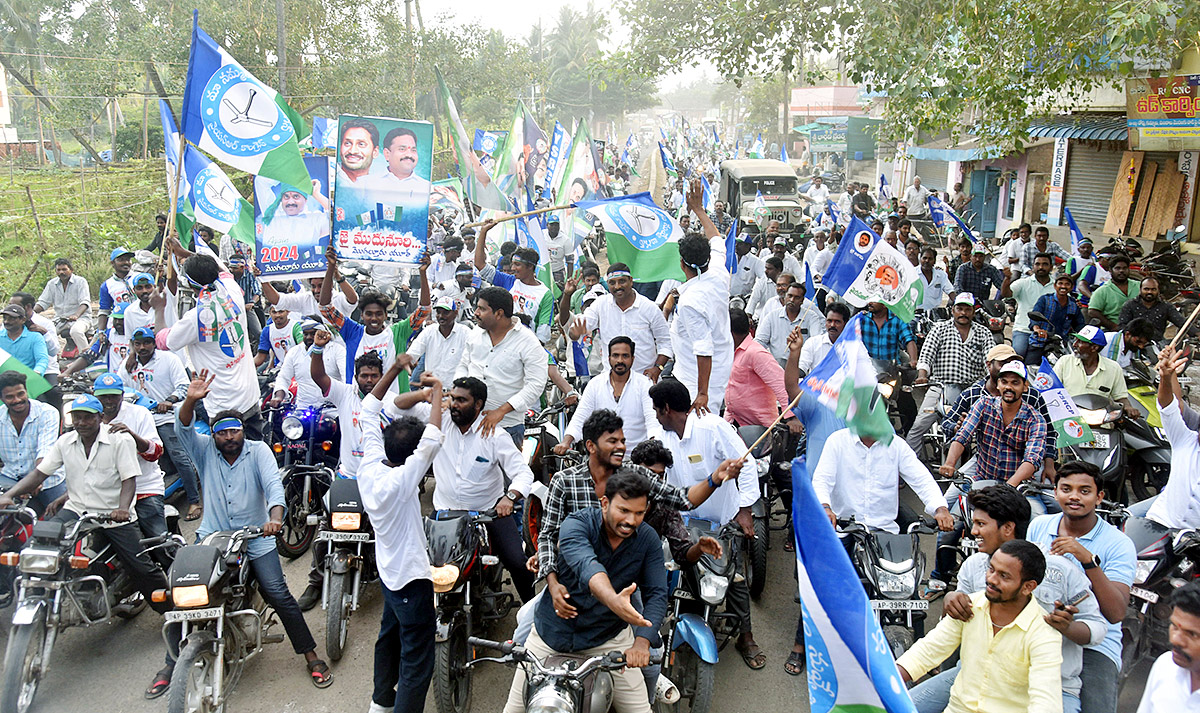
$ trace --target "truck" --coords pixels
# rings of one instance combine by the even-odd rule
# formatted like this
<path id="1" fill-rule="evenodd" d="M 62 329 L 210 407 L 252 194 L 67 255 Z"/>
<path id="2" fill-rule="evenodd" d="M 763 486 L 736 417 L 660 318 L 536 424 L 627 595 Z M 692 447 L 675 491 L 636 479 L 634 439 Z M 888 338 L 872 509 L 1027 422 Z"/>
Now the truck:
<path id="1" fill-rule="evenodd" d="M 725 203 L 727 210 L 738 222 L 738 233 L 748 225 L 753 224 L 762 232 L 770 220 L 779 220 L 782 234 L 798 233 L 806 222 L 804 207 L 798 196 L 798 180 L 794 169 L 783 161 L 768 159 L 734 159 L 721 162 L 721 178 L 717 199 Z M 756 197 L 761 194 L 764 206 L 756 206 Z"/>

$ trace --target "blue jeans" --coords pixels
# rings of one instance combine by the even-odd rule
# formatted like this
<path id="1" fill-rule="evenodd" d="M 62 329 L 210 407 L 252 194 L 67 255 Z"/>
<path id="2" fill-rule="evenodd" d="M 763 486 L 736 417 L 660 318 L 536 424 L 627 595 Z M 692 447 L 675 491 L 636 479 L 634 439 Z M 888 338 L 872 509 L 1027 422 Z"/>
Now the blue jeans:
<path id="1" fill-rule="evenodd" d="M 1083 666 L 1081 674 L 1082 687 L 1080 693 L 1081 707 L 1082 713 L 1117 713 L 1119 668 L 1115 662 L 1102 652 L 1093 649 L 1085 648 L 1083 652 Z"/>
<path id="2" fill-rule="evenodd" d="M 200 504 L 199 478 L 194 464 L 190 456 L 177 437 L 173 422 L 156 427 L 166 454 L 174 465 L 178 475 L 182 480 L 188 502 L 192 504 Z"/>
<path id="3" fill-rule="evenodd" d="M 525 431 L 525 427 L 524 423 L 504 428 L 504 429 L 512 438 L 516 446 L 518 451 L 521 451 L 523 444 L 523 440 Z"/>
<path id="4" fill-rule="evenodd" d="M 426 697 L 433 673 L 436 623 L 432 582 L 427 579 L 417 579 L 394 592 L 383 585 L 384 609 L 379 636 L 375 646 L 373 703 L 386 708 L 394 708 L 394 713 L 419 713 L 423 710 Z"/>
<path id="5" fill-rule="evenodd" d="M 941 713 L 947 706 L 949 701 L 951 688 L 959 672 L 958 665 L 926 680 L 909 690 L 910 697 L 918 713 Z M 1063 713 L 1080 713 L 1080 698 L 1064 691 L 1062 695 Z"/>
<path id="6" fill-rule="evenodd" d="M 1031 333 L 1029 332 L 1018 331 L 1014 330 L 1012 333 L 1012 345 L 1014 350 L 1023 358 L 1028 350 Z"/>

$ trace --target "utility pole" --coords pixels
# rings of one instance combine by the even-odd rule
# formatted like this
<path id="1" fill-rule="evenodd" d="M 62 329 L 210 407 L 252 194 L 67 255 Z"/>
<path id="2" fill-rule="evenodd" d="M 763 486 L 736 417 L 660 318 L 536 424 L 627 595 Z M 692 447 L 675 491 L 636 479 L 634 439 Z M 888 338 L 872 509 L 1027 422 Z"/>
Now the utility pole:
<path id="1" fill-rule="evenodd" d="M 410 34 L 412 31 L 412 0 L 404 0 L 405 4 L 405 12 L 406 28 Z"/>
<path id="2" fill-rule="evenodd" d="M 286 99 L 287 94 L 286 75 L 286 38 L 284 20 L 284 0 L 275 0 L 275 7 L 277 18 L 277 51 L 278 73 L 278 93 Z"/>

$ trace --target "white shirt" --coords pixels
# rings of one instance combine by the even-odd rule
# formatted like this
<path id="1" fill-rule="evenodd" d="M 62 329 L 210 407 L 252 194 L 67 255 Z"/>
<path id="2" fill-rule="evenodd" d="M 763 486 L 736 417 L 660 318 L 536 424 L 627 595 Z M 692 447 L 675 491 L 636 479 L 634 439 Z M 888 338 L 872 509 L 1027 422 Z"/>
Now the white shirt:
<path id="1" fill-rule="evenodd" d="M 455 321 L 450 336 L 443 336 L 439 324 L 435 321 L 427 323 L 408 348 L 407 352 L 415 361 L 425 356 L 425 370 L 430 371 L 448 388 L 452 381 L 463 355 L 468 337 L 474 330 L 471 326 Z"/>
<path id="2" fill-rule="evenodd" d="M 1153 665 L 1146 682 L 1144 692 L 1136 713 L 1200 713 L 1200 692 L 1193 692 L 1190 672 L 1174 663 L 1172 651 L 1167 651 L 1159 656 Z"/>
<path id="3" fill-rule="evenodd" d="M 750 252 L 745 255 L 737 259 L 736 273 L 731 276 L 731 295 L 742 295 L 750 293 L 753 289 L 756 279 L 765 275 L 763 260 Z"/>
<path id="4" fill-rule="evenodd" d="M 820 364 L 832 347 L 832 342 L 827 331 L 822 334 L 806 339 L 802 346 L 798 361 L 799 367 L 802 373 L 807 374 L 811 372 L 816 365 Z"/>
<path id="5" fill-rule="evenodd" d="M 388 195 L 389 199 L 394 198 L 398 200 L 400 204 L 405 206 L 427 204 L 431 186 L 431 182 L 419 176 L 415 172 L 402 179 L 389 171 L 379 178 L 375 188 L 381 191 L 385 190 L 394 195 Z"/>
<path id="6" fill-rule="evenodd" d="M 496 429 L 487 438 L 480 434 L 482 414 L 464 434 L 447 413 L 443 415 L 442 427 L 443 438 L 442 447 L 433 458 L 435 486 L 433 497 L 433 509 L 463 509 L 480 511 L 492 508 L 503 495 L 511 489 L 527 496 L 533 484 L 533 474 L 511 437 L 503 430 Z M 512 483 L 505 488 L 506 479 Z"/>
<path id="7" fill-rule="evenodd" d="M 294 379 L 296 387 L 295 407 L 304 408 L 320 405 L 327 400 L 311 377 L 311 358 L 308 347 L 302 343 L 292 347 L 285 355 L 273 385 L 273 392 L 283 391 L 288 393 Z M 322 359 L 327 374 L 334 383 L 343 382 L 341 371 L 345 360 L 344 347 L 332 341 L 323 348 Z"/>
<path id="8" fill-rule="evenodd" d="M 789 252 L 786 251 L 782 259 L 783 263 L 783 268 L 782 273 L 791 275 L 796 281 L 804 283 L 804 273 L 802 264 L 796 257 Z"/>
<path id="9" fill-rule="evenodd" d="M 439 448 L 442 434 L 438 427 L 431 424 L 426 426 L 415 451 L 402 465 L 394 467 L 384 463 L 383 435 L 381 429 L 370 429 L 363 439 L 364 463 L 360 470 L 358 481 L 363 504 L 375 531 L 377 565 L 381 580 L 389 590 L 397 591 L 414 580 L 430 578 L 430 565 L 427 553 L 418 487 Z M 366 417 L 376 421 L 380 418 L 383 404 L 372 395 L 368 395 L 363 405 Z"/>
<path id="10" fill-rule="evenodd" d="M 285 293 L 279 294 L 279 299 L 276 305 L 279 309 L 284 309 L 301 316 L 320 316 L 321 311 L 315 294 L 310 291 L 306 290 L 298 293 Z M 335 285 L 332 294 L 330 304 L 342 314 L 348 318 L 353 312 L 355 307 L 348 302 L 339 285 Z"/>
<path id="11" fill-rule="evenodd" d="M 295 216 L 290 216 L 278 209 L 269 223 L 263 225 L 262 242 L 263 246 L 296 246 L 298 250 L 298 257 L 302 259 L 313 259 L 320 240 L 330 234 L 330 215 L 319 211 L 304 211 Z"/>
<path id="12" fill-rule="evenodd" d="M 54 322 L 40 313 L 35 312 L 29 321 L 47 331 L 42 336 L 46 344 L 49 360 L 45 375 L 58 375 L 60 372 L 58 356 L 61 350 L 61 345 Z"/>
<path id="13" fill-rule="evenodd" d="M 595 300 L 581 315 L 587 334 L 599 329 L 595 344 L 602 345 L 601 354 L 604 364 L 608 363 L 608 342 L 616 336 L 628 336 L 635 344 L 633 370 L 640 374 L 654 365 L 659 355 L 670 357 L 674 354 L 671 347 L 671 332 L 660 308 L 644 296 L 635 293 L 634 303 L 627 309 L 623 310 L 617 305 L 614 295 L 608 294 Z"/>
<path id="14" fill-rule="evenodd" d="M 813 487 L 820 503 L 829 505 L 838 518 L 854 517 L 859 523 L 893 533 L 899 532 L 896 520 L 899 502 L 899 478 L 903 478 L 926 506 L 926 512 L 932 515 L 939 507 L 947 507 L 946 501 L 928 469 L 921 463 L 912 449 L 898 436 L 893 436 L 890 444 L 884 445 L 880 440 L 869 448 L 847 429 L 841 429 L 828 436 L 823 453 L 834 457 L 822 457 L 813 472 Z"/>
<path id="15" fill-rule="evenodd" d="M 154 418 L 150 411 L 144 407 L 135 404 L 123 402 L 117 415 L 109 424 L 124 424 L 134 433 L 152 444 L 151 451 L 157 450 L 152 446 L 157 445 L 160 453 L 163 446 L 161 438 L 158 433 Z M 138 453 L 137 457 L 141 472 L 136 481 L 136 492 L 138 496 L 147 494 L 164 495 L 164 477 L 156 458 L 148 461 L 143 453 Z"/>
<path id="16" fill-rule="evenodd" d="M 825 332 L 825 320 L 817 308 L 811 301 L 806 299 L 802 304 L 800 312 L 794 320 L 789 317 L 785 307 L 770 310 L 761 316 L 755 340 L 768 349 L 781 364 L 785 363 L 788 355 L 787 339 L 794 327 L 800 325 L 806 340 Z"/>
<path id="17" fill-rule="evenodd" d="M 627 451 L 631 451 L 635 446 L 649 438 L 662 439 L 662 428 L 656 417 L 648 392 L 653 384 L 647 377 L 635 370 L 631 372 L 619 400 L 615 396 L 611 381 L 612 371 L 608 369 L 589 381 L 582 394 L 576 410 L 567 427 L 566 434 L 572 436 L 575 442 L 583 442 L 582 426 L 596 410 L 609 409 L 622 418 Z"/>
<path id="18" fill-rule="evenodd" d="M 935 266 L 933 270 L 933 280 L 927 280 L 924 271 L 918 268 L 919 278 L 924 289 L 922 307 L 927 312 L 941 305 L 944 296 L 954 291 L 953 285 L 944 270 Z"/>
<path id="19" fill-rule="evenodd" d="M 560 224 L 560 230 L 557 236 L 552 238 L 546 233 L 545 238 L 545 244 L 549 254 L 549 264 L 553 272 L 563 272 L 566 267 L 566 257 L 572 250 L 574 246 L 574 233 L 570 230 L 571 222 Z"/>
<path id="20" fill-rule="evenodd" d="M 148 326 L 153 327 L 155 323 L 153 308 L 148 311 L 144 310 L 140 307 L 140 302 L 135 300 L 126 309 L 124 314 L 125 330 L 130 335 L 139 328 Z"/>
<path id="21" fill-rule="evenodd" d="M 747 447 L 732 425 L 713 412 L 698 418 L 694 412 L 689 412 L 682 439 L 671 429 L 663 429 L 663 443 L 672 453 L 674 464 L 666 470 L 667 480 L 673 485 L 689 488 L 709 477 L 724 460 L 741 458 Z M 749 455 L 739 474 L 736 489 L 730 484 L 723 484 L 702 504 L 688 514 L 723 525 L 733 520 L 740 508 L 752 505 L 759 497 L 756 462 Z"/>
<path id="22" fill-rule="evenodd" d="M 339 428 L 341 432 L 339 474 L 346 478 L 357 478 L 364 453 L 364 432 L 381 432 L 383 425 L 391 420 L 399 413 L 391 399 L 384 406 L 378 417 L 372 420 L 363 407 L 364 399 L 360 394 L 358 385 L 331 381 L 327 399 L 337 406 Z M 364 424 L 376 423 L 376 428 L 363 428 Z"/>
<path id="23" fill-rule="evenodd" d="M 182 400 L 186 393 L 186 388 L 190 381 L 182 361 L 173 353 L 160 350 L 156 350 L 145 365 L 136 359 L 132 372 L 124 367 L 126 363 L 122 363 L 119 373 L 126 384 L 154 401 L 164 403 L 173 395 Z M 174 413 L 170 411 L 164 414 L 154 414 L 156 427 L 174 423 Z"/>
<path id="24" fill-rule="evenodd" d="M 1005 245 L 1005 254 L 1008 265 L 1017 265 L 1020 261 L 1023 248 L 1026 242 L 1018 238 L 1014 238 Z"/>
<path id="25" fill-rule="evenodd" d="M 832 260 L 834 253 L 832 245 L 827 242 L 825 248 L 817 249 L 814 241 L 805 251 L 803 257 L 803 264 L 807 264 L 813 275 L 815 280 L 823 275 Z M 799 275 L 797 279 L 804 280 L 803 275 Z"/>
<path id="26" fill-rule="evenodd" d="M 707 270 L 686 282 L 678 288 L 680 294 L 670 330 L 672 348 L 675 358 L 673 373 L 689 390 L 689 394 L 694 401 L 698 393 L 698 356 L 710 356 L 712 361 L 707 387 L 708 407 L 715 410 L 720 408 L 731 372 L 734 351 L 729 319 L 730 276 L 725 267 L 725 244 L 723 236 L 715 236 L 709 239 L 710 256 Z"/>
<path id="27" fill-rule="evenodd" d="M 823 210 L 830 194 L 829 188 L 823 183 L 820 185 L 811 185 L 804 194 L 813 201 L 811 203 L 819 209 Z"/>
<path id="28" fill-rule="evenodd" d="M 89 454 L 85 454 L 77 430 L 64 433 L 47 451 L 37 470 L 42 473 L 54 473 L 63 467 L 68 476 L 66 480 L 68 499 L 63 508 L 79 515 L 90 513 L 107 515 L 120 506 L 122 482 L 130 478 L 137 478 L 141 473 L 134 441 L 129 435 L 111 433 L 107 425 L 102 426 Z M 136 508 L 129 507 L 130 522 L 136 520 Z M 115 527 L 122 523 L 110 523 L 105 527 Z"/>
<path id="29" fill-rule="evenodd" d="M 468 336 L 463 356 L 455 372 L 455 377 L 470 376 L 480 379 L 488 386 L 487 410 L 492 410 L 507 402 L 513 409 L 498 424 L 503 428 L 524 424 L 525 411 L 538 402 L 548 377 L 548 356 L 532 330 L 514 326 L 499 343 L 493 346 L 490 335 L 486 330 L 478 329 Z"/>
<path id="30" fill-rule="evenodd" d="M 224 334 L 217 339 L 200 342 L 196 306 L 182 315 L 166 336 L 169 351 L 178 352 L 186 348 L 195 371 L 207 369 L 210 374 L 216 374 L 205 403 L 209 413 L 216 413 L 225 409 L 234 409 L 245 414 L 258 403 L 259 389 L 248 336 L 244 311 L 236 317 L 236 322 L 223 327 Z M 235 302 L 242 299 L 242 291 L 231 277 L 221 276 L 221 281 L 232 294 Z"/>
<path id="31" fill-rule="evenodd" d="M 270 363 L 281 363 L 291 348 L 302 342 L 302 333 L 299 327 L 299 319 L 290 312 L 283 328 L 277 327 L 273 319 L 269 319 L 267 325 L 262 331 L 266 333 L 272 359 Z M 261 335 L 260 344 L 255 346 L 261 351 Z"/>
<path id="32" fill-rule="evenodd" d="M 1171 464 L 1168 482 L 1147 513 L 1148 518 L 1171 529 L 1200 527 L 1200 453 L 1200 444 L 1197 440 L 1197 434 L 1185 426 L 1178 401 L 1173 398 L 1171 403 L 1159 409 L 1163 427 L 1171 447 Z"/>
<path id="33" fill-rule="evenodd" d="M 928 215 L 928 207 L 927 200 L 930 194 L 929 190 L 923 185 L 919 187 L 910 185 L 906 190 L 904 195 L 903 202 L 907 208 L 907 212 L 910 217 L 924 217 Z"/>

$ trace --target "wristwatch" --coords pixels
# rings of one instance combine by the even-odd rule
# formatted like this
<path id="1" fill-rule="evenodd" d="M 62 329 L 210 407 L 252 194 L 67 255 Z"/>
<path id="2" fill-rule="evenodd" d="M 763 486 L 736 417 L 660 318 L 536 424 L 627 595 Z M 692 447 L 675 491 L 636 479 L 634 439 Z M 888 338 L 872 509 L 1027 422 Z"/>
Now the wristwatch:
<path id="1" fill-rule="evenodd" d="M 510 490 L 504 495 L 514 503 L 520 501 L 522 497 L 518 491 Z"/>
<path id="2" fill-rule="evenodd" d="M 1082 567 L 1085 571 L 1093 569 L 1100 566 L 1101 560 L 1098 555 L 1094 555 L 1092 559 L 1088 562 L 1082 563 Z"/>

